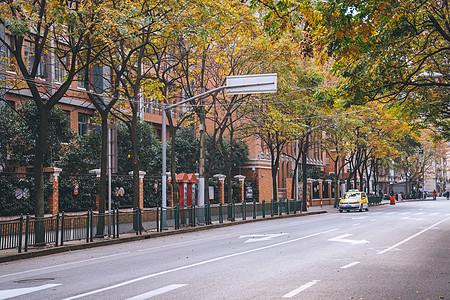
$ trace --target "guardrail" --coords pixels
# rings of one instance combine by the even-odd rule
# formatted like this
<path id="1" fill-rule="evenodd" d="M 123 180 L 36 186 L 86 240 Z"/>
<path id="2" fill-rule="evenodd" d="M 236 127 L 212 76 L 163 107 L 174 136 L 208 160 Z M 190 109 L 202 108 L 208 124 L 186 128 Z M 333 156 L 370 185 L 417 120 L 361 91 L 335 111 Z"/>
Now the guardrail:
<path id="1" fill-rule="evenodd" d="M 36 218 L 28 215 L 5 221 L 0 221 L 0 250 L 17 248 L 19 253 L 28 251 L 30 247 L 51 246 L 63 246 L 66 241 L 85 240 L 86 243 L 93 242 L 94 238 L 102 238 L 106 236 L 118 239 L 121 234 L 132 233 L 139 235 L 145 231 L 150 232 L 159 232 L 163 229 L 162 211 L 160 207 L 146 209 L 124 210 L 115 209 L 108 213 L 102 214 L 91 211 L 81 214 L 70 214 L 62 212 L 43 218 Z M 238 220 L 242 220 L 272 217 L 287 214 L 295 214 L 301 211 L 301 203 L 293 200 L 257 203 L 256 201 L 239 203 L 220 204 L 212 205 L 208 203 L 203 207 L 192 206 L 182 208 L 178 206 L 165 208 L 166 223 L 167 228 L 179 229 L 183 227 L 194 227 L 198 225 L 209 225 L 215 223 L 222 223 L 226 220 L 232 222 Z M 203 216 L 200 224 L 198 215 Z"/>

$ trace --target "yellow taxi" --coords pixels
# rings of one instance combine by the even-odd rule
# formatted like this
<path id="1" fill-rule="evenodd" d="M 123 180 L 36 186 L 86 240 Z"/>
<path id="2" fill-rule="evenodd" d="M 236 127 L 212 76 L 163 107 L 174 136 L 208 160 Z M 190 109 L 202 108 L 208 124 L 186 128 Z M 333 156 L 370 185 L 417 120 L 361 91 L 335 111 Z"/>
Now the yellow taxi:
<path id="1" fill-rule="evenodd" d="M 358 210 L 361 212 L 364 210 L 368 211 L 369 207 L 368 198 L 365 192 L 363 192 L 356 190 L 349 190 L 348 192 L 344 193 L 344 196 L 340 199 L 339 206 L 339 212 L 354 210 Z"/>

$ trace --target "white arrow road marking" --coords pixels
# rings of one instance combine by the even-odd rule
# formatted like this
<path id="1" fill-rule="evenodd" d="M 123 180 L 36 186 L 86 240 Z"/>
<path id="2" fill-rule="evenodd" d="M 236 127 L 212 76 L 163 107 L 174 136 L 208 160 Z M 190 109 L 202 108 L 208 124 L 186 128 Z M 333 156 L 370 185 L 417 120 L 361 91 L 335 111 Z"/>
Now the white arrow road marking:
<path id="1" fill-rule="evenodd" d="M 290 292 L 283 296 L 283 298 L 291 298 L 298 294 L 299 293 L 311 287 L 321 280 L 314 280 L 310 282 Z"/>
<path id="2" fill-rule="evenodd" d="M 361 262 L 356 261 L 351 263 L 341 267 L 341 269 L 346 269 L 356 265 L 360 263 Z"/>
<path id="3" fill-rule="evenodd" d="M 257 242 L 271 240 L 271 239 L 285 235 L 289 234 L 287 233 L 281 233 L 279 234 L 257 234 L 240 236 L 239 239 L 244 238 L 249 238 L 243 243 Z"/>
<path id="4" fill-rule="evenodd" d="M 0 299 L 6 299 L 23 295 L 35 292 L 46 289 L 55 287 L 60 285 L 62 284 L 48 284 L 36 287 L 24 288 L 14 289 L 4 290 L 0 290 Z"/>
<path id="5" fill-rule="evenodd" d="M 133 297 L 126 299 L 129 300 L 143 300 L 151 298 L 162 294 L 185 286 L 188 284 L 174 284 L 161 288 Z"/>
<path id="6" fill-rule="evenodd" d="M 363 244 L 370 243 L 366 240 L 357 240 L 345 239 L 345 238 L 354 235 L 352 234 L 344 234 L 339 236 L 338 236 L 334 238 L 328 239 L 328 241 L 332 241 L 348 243 L 355 245 L 358 244 Z"/>

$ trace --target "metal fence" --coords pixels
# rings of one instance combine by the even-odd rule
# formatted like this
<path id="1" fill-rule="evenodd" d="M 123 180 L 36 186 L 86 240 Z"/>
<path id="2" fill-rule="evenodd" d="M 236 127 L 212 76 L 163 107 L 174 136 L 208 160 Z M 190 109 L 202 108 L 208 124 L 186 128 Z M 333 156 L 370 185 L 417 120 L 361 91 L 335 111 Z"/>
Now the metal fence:
<path id="1" fill-rule="evenodd" d="M 132 233 L 138 235 L 145 233 L 149 234 L 167 229 L 177 229 L 230 221 L 253 219 L 271 217 L 286 214 L 295 214 L 301 211 L 301 202 L 288 199 L 284 201 L 275 202 L 275 201 L 259 203 L 255 201 L 251 202 L 222 204 L 222 203 L 213 205 L 208 203 L 203 207 L 190 206 L 182 208 L 178 207 L 168 207 L 163 210 L 159 207 L 146 209 L 126 210 L 115 209 L 105 214 L 100 214 L 90 210 L 84 213 L 74 214 L 59 213 L 43 218 L 36 218 L 29 215 L 6 221 L 0 221 L 0 250 L 17 248 L 19 253 L 23 251 L 27 252 L 31 247 L 54 246 L 62 246 L 65 242 L 74 241 L 92 242 L 96 238 L 103 238 L 107 236 L 113 238 L 119 238 L 121 234 L 127 234 Z"/>

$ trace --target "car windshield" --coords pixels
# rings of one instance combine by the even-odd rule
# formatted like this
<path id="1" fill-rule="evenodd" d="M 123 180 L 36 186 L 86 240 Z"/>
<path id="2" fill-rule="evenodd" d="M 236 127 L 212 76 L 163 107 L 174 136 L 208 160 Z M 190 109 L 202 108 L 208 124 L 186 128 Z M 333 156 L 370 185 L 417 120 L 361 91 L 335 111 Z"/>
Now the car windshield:
<path id="1" fill-rule="evenodd" d="M 344 199 L 355 199 L 359 200 L 361 198 L 361 194 L 359 193 L 345 193 L 344 195 Z"/>

